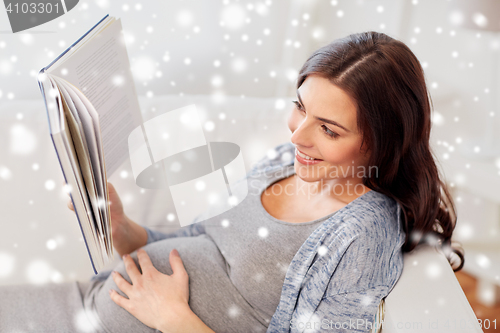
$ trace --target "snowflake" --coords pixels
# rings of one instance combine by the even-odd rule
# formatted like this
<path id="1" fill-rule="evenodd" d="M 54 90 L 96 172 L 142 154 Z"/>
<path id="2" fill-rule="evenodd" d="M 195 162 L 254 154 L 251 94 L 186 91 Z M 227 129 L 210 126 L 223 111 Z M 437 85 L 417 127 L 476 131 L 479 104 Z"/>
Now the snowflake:
<path id="1" fill-rule="evenodd" d="M 100 328 L 98 314 L 93 310 L 82 309 L 76 314 L 74 319 L 74 323 L 80 332 L 85 333 L 91 333 L 95 332 L 96 328 Z"/>
<path id="2" fill-rule="evenodd" d="M 475 24 L 482 28 L 486 27 L 488 24 L 488 20 L 486 16 L 485 16 L 481 13 L 475 13 L 472 18 Z"/>
<path id="3" fill-rule="evenodd" d="M 217 88 L 222 86 L 224 82 L 224 81 L 223 77 L 219 75 L 214 75 L 211 80 L 211 84 L 212 86 Z"/>
<path id="4" fill-rule="evenodd" d="M 2 178 L 4 180 L 8 180 L 12 178 L 12 172 L 7 167 L 3 166 L 0 165 L 0 178 Z"/>
<path id="5" fill-rule="evenodd" d="M 429 278 L 434 279 L 438 278 L 440 277 L 442 273 L 441 268 L 438 263 L 430 263 L 426 268 L 426 273 Z"/>
<path id="6" fill-rule="evenodd" d="M 9 74 L 12 70 L 13 68 L 10 62 L 5 60 L 4 61 L 0 61 L 0 74 L 4 74 L 5 75 Z"/>
<path id="7" fill-rule="evenodd" d="M 231 66 L 234 72 L 239 73 L 240 73 L 244 72 L 247 68 L 247 63 L 245 59 L 240 57 L 236 58 L 232 61 Z"/>
<path id="8" fill-rule="evenodd" d="M 23 43 L 27 45 L 29 45 L 33 44 L 34 40 L 34 38 L 32 34 L 25 33 L 27 34 L 20 34 L 20 38 Z"/>
<path id="9" fill-rule="evenodd" d="M 118 86 L 116 87 L 122 86 L 125 81 L 124 77 L 120 75 L 117 75 L 113 77 L 112 80 L 113 85 Z"/>
<path id="10" fill-rule="evenodd" d="M 322 245 L 318 248 L 318 253 L 320 256 L 324 256 L 328 251 L 328 248 L 326 246 Z"/>
<path id="11" fill-rule="evenodd" d="M 57 247 L 57 242 L 53 239 L 49 239 L 46 243 L 46 247 L 50 250 L 55 250 Z"/>
<path id="12" fill-rule="evenodd" d="M 51 275 L 50 280 L 54 283 L 62 283 L 64 281 L 64 277 L 63 276 L 60 272 L 56 271 L 53 271 Z"/>
<path id="13" fill-rule="evenodd" d="M 276 100 L 274 105 L 277 110 L 281 110 L 285 108 L 286 104 L 285 100 L 281 99 L 278 99 Z"/>
<path id="14" fill-rule="evenodd" d="M 269 12 L 268 5 L 261 3 L 257 3 L 255 9 L 255 10 L 259 15 L 264 16 L 268 14 Z"/>
<path id="15" fill-rule="evenodd" d="M 6 277 L 10 275 L 14 271 L 15 263 L 15 257 L 12 255 L 8 253 L 4 252 L 0 252 L 0 277 Z"/>
<path id="16" fill-rule="evenodd" d="M 145 81 L 153 78 L 154 74 L 156 70 L 156 66 L 154 60 L 151 58 L 147 56 L 142 56 L 138 58 L 135 61 L 132 66 L 132 71 L 135 77 L 140 81 Z"/>
<path id="17" fill-rule="evenodd" d="M 449 18 L 450 22 L 454 25 L 460 25 L 462 24 L 464 20 L 464 16 L 462 12 L 458 11 L 452 11 L 454 12 L 450 13 Z"/>
<path id="18" fill-rule="evenodd" d="M 478 254 L 475 258 L 476 263 L 482 268 L 484 269 L 488 269 L 491 265 L 491 261 L 490 260 L 486 255 L 482 254 Z"/>
<path id="19" fill-rule="evenodd" d="M 294 157 L 294 155 L 293 155 L 289 152 L 285 152 L 284 154 L 283 152 L 281 159 L 283 162 L 287 162 L 291 161 Z"/>
<path id="20" fill-rule="evenodd" d="M 272 160 L 273 159 L 274 159 L 278 156 L 278 152 L 273 148 L 271 149 L 269 149 L 266 154 L 267 157 Z"/>
<path id="21" fill-rule="evenodd" d="M 55 187 L 56 186 L 55 182 L 52 179 L 48 179 L 45 183 L 45 187 L 48 191 L 52 191 Z"/>
<path id="22" fill-rule="evenodd" d="M 204 129 L 209 132 L 213 131 L 215 129 L 215 125 L 214 122 L 210 121 L 207 121 L 204 125 Z"/>
<path id="23" fill-rule="evenodd" d="M 195 186 L 196 190 L 201 191 L 203 191 L 206 187 L 206 183 L 204 181 L 200 180 L 196 182 Z"/>
<path id="24" fill-rule="evenodd" d="M 193 17 L 193 13 L 187 10 L 183 10 L 178 13 L 177 14 L 177 23 L 182 27 L 187 27 L 193 24 L 194 19 Z"/>
<path id="25" fill-rule="evenodd" d="M 374 302 L 374 298 L 372 296 L 364 295 L 361 300 L 361 304 L 365 306 L 368 306 Z"/>
<path id="26" fill-rule="evenodd" d="M 49 263 L 43 260 L 35 260 L 28 264 L 26 270 L 26 274 L 28 279 L 30 283 L 35 284 L 43 284 L 49 282 L 52 273 L 52 269 Z"/>
<path id="27" fill-rule="evenodd" d="M 232 318 L 235 318 L 240 315 L 241 311 L 241 310 L 237 305 L 233 304 L 229 307 L 228 311 L 228 315 Z"/>
<path id="28" fill-rule="evenodd" d="M 258 274 L 257 272 L 254 276 L 255 281 L 258 282 L 258 283 L 263 281 L 264 279 L 264 274 L 260 272 Z"/>
<path id="29" fill-rule="evenodd" d="M 261 227 L 258 229 L 258 233 L 259 237 L 264 238 L 266 238 L 269 234 L 269 230 L 265 227 Z"/>

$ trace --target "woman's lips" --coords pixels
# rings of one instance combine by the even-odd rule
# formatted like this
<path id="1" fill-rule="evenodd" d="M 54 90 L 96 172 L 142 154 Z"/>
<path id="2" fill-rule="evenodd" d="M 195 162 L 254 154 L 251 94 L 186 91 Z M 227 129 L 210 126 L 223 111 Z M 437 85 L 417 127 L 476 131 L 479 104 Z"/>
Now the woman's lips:
<path id="1" fill-rule="evenodd" d="M 299 150 L 297 149 L 296 148 L 296 152 L 295 156 L 298 161 L 302 164 L 307 165 L 311 165 L 320 163 L 320 162 L 324 160 L 318 159 L 312 160 L 306 159 L 302 157 L 298 154 Z M 305 153 L 304 155 L 306 155 Z"/>
<path id="2" fill-rule="evenodd" d="M 312 160 L 313 159 L 320 160 L 322 159 L 315 158 L 301 151 L 297 148 L 296 149 L 296 154 L 298 151 L 299 155 L 299 156 L 304 157 L 302 158 L 308 159 L 307 157 Z M 305 156 L 302 156 L 303 155 Z"/>

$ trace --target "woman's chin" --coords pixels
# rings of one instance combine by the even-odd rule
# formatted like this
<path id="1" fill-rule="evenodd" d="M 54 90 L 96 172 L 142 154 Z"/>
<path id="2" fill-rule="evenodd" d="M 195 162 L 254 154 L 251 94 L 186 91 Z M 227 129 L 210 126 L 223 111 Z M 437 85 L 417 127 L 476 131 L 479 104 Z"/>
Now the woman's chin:
<path id="1" fill-rule="evenodd" d="M 322 179 L 323 178 L 318 176 L 320 175 L 314 174 L 314 170 L 309 166 L 303 165 L 299 163 L 296 160 L 294 167 L 297 177 L 306 182 L 314 182 L 318 181 Z"/>

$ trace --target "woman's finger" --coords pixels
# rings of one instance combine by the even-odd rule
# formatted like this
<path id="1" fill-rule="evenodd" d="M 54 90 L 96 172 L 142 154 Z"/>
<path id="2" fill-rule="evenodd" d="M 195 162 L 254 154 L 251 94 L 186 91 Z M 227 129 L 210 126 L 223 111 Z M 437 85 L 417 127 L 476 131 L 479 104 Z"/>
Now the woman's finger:
<path id="1" fill-rule="evenodd" d="M 123 278 L 121 274 L 117 272 L 113 272 L 112 275 L 113 280 L 120 290 L 126 294 L 129 297 L 132 290 L 132 285 L 127 281 Z"/>
<path id="2" fill-rule="evenodd" d="M 181 258 L 177 250 L 173 249 L 170 253 L 169 258 L 170 264 L 174 275 L 184 276 L 188 276 L 184 266 Z"/>
<path id="3" fill-rule="evenodd" d="M 116 190 L 112 184 L 113 183 L 107 182 L 108 192 L 112 192 L 116 193 Z"/>
<path id="4" fill-rule="evenodd" d="M 129 304 L 130 300 L 124 297 L 119 294 L 115 290 L 111 289 L 109 291 L 111 299 L 119 306 L 130 312 L 129 309 Z"/>
<path id="5" fill-rule="evenodd" d="M 123 256 L 123 259 L 126 271 L 132 281 L 132 284 L 136 284 L 138 280 L 141 276 L 141 274 L 138 269 L 134 261 L 130 255 L 127 254 Z"/>
<path id="6" fill-rule="evenodd" d="M 156 270 L 151 261 L 149 256 L 145 250 L 144 249 L 140 249 L 137 251 L 137 255 L 139 262 L 139 264 L 143 273 L 147 270 L 154 269 Z"/>
<path id="7" fill-rule="evenodd" d="M 70 198 L 67 202 L 67 205 L 70 210 L 74 211 L 74 208 L 71 200 Z"/>

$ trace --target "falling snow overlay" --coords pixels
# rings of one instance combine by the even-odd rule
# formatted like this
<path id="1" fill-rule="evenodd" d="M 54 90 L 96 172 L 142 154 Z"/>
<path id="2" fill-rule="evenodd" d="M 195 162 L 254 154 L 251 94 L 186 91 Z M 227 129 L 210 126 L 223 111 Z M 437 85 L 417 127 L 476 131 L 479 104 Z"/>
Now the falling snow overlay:
<path id="1" fill-rule="evenodd" d="M 36 81 L 39 70 L 67 48 L 99 19 L 108 13 L 121 19 L 135 85 L 145 120 L 194 102 L 205 110 L 202 126 L 208 141 L 236 142 L 241 147 L 247 171 L 263 156 L 273 156 L 272 148 L 290 139 L 290 132 L 285 122 L 295 99 L 296 79 L 302 64 L 314 50 L 337 38 L 356 32 L 372 30 L 383 32 L 401 40 L 413 50 L 425 72 L 427 86 L 433 103 L 431 143 L 436 160 L 452 193 L 458 214 L 458 219 L 453 239 L 462 243 L 466 254 L 466 271 L 488 282 L 478 295 L 487 305 L 495 301 L 500 283 L 500 218 L 499 214 L 500 162 L 500 103 L 498 91 L 500 87 L 500 34 L 486 29 L 493 21 L 488 12 L 474 11 L 470 13 L 452 5 L 461 1 L 438 0 L 434 1 L 414 0 L 403 2 L 396 0 L 367 1 L 363 0 L 294 1 L 268 0 L 247 1 L 227 0 L 147 2 L 121 2 L 106 0 L 81 0 L 75 8 L 60 18 L 13 35 L 3 6 L 0 11 L 0 209 L 2 216 L 0 239 L 0 285 L 63 283 L 91 278 L 92 271 L 75 216 L 66 206 L 68 195 L 77 190 L 66 187 L 51 141 L 44 107 Z M 125 163 L 109 180 L 118 189 L 130 219 L 165 233 L 176 231 L 180 224 L 169 192 L 137 188 L 130 165 Z M 260 224 L 251 232 L 259 241 L 266 242 L 274 236 Z M 443 271 L 431 265 L 422 268 L 427 277 L 436 279 Z M 329 257 L 332 249 L 323 244 L 315 252 L 321 258 Z M 230 230 L 236 220 L 223 219 L 217 222 L 221 229 Z M 256 271 L 250 278 L 265 283 L 266 276 Z M 182 171 L 183 165 L 174 163 L 166 167 L 173 172 Z M 117 86 L 124 84 L 124 78 L 118 75 L 110 79 Z M 281 162 L 293 161 L 295 154 L 282 154 Z M 436 297 L 436 304 L 450 304 L 449 299 Z M 285 263 L 273 263 L 277 269 L 283 269 Z"/>

